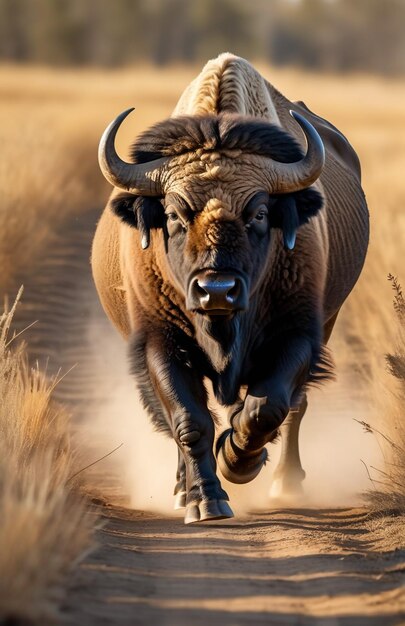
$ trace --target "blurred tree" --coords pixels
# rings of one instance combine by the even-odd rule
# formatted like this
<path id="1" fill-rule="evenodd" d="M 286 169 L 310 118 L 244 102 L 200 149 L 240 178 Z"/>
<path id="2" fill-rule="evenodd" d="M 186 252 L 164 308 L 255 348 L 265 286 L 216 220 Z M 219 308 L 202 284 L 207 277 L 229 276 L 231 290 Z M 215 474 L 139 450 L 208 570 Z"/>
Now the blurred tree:
<path id="1" fill-rule="evenodd" d="M 71 63 L 77 64 L 85 61 L 84 47 L 86 28 L 86 24 L 84 12 L 80 4 L 69 0 L 33 0 L 29 2 L 25 1 L 25 13 L 27 21 L 27 38 L 29 42 L 31 60 L 42 63 L 61 64 Z"/>
<path id="2" fill-rule="evenodd" d="M 240 54 L 248 54 L 253 33 L 249 26 L 250 15 L 243 8 L 243 3 L 229 0 L 156 0 L 149 5 L 151 27 L 149 32 L 153 43 L 152 58 L 159 64 L 163 64 L 177 60 L 188 62 L 203 58 L 208 59 L 229 48 Z"/>
<path id="3" fill-rule="evenodd" d="M 230 0 L 205 0 L 201 3 L 197 0 L 193 4 L 193 14 L 194 30 L 197 34 L 198 48 L 198 58 L 208 59 L 224 51 L 230 51 L 243 56 L 251 56 L 254 38 L 251 13 L 246 10 L 244 3 Z"/>
<path id="4" fill-rule="evenodd" d="M 276 64 L 292 64 L 326 70 L 369 70 L 383 72 L 405 72 L 405 0 L 302 0 L 294 3 L 283 0 L 275 0 L 276 10 L 269 31 L 269 55 Z"/>
<path id="5" fill-rule="evenodd" d="M 30 51 L 27 39 L 27 22 L 28 14 L 26 4 L 26 0 L 0 0 L 0 58 L 11 59 L 18 61 L 26 61 L 30 59 Z"/>
<path id="6" fill-rule="evenodd" d="M 152 60 L 160 65 L 166 64 L 178 60 L 189 62 L 195 60 L 195 53 L 196 35 L 191 18 L 192 4 L 187 0 L 159 0 L 149 5 L 149 26 L 148 33 L 150 40 L 150 55 Z"/>
<path id="7" fill-rule="evenodd" d="M 179 0 L 0 0 L 0 59 L 51 64 L 93 64 L 115 66 L 147 59 L 159 64 L 205 60 L 227 50 L 249 57 L 266 57 L 276 64 L 291 64 L 329 71 L 367 70 L 388 73 L 405 73 L 405 0 L 249 0 Z"/>
<path id="8" fill-rule="evenodd" d="M 147 52 L 145 45 L 147 34 L 145 27 L 145 18 L 142 0 L 99 0 L 87 0 L 87 8 L 86 21 L 88 25 L 87 52 L 87 59 L 89 63 L 112 66 L 133 62 L 146 56 Z"/>

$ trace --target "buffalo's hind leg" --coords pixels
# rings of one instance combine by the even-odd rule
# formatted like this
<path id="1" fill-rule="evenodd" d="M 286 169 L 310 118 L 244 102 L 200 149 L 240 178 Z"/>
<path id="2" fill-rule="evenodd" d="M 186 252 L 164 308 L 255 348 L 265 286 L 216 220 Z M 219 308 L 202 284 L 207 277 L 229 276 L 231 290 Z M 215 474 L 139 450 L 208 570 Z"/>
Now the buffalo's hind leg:
<path id="1" fill-rule="evenodd" d="M 273 479 L 270 491 L 270 497 L 275 498 L 281 498 L 299 495 L 303 493 L 302 483 L 305 478 L 305 472 L 302 468 L 299 449 L 299 433 L 301 422 L 306 412 L 308 405 L 306 393 L 304 394 L 300 403 L 296 409 L 291 409 L 280 429 L 281 435 L 281 451 L 279 461 L 273 475 Z M 326 344 L 329 340 L 339 312 L 338 310 L 325 324 L 323 332 L 323 343 Z"/>
<path id="2" fill-rule="evenodd" d="M 216 463 L 213 453 L 213 446 L 215 430 L 212 417 L 207 407 L 207 395 L 203 382 L 203 378 L 196 370 L 191 368 L 185 357 L 185 350 L 179 350 L 179 338 L 172 337 L 169 330 L 159 333 L 155 328 L 152 335 L 133 338 L 132 347 L 134 358 L 144 363 L 144 371 L 140 374 L 135 371 L 145 406 L 155 414 L 161 414 L 179 448 L 178 482 L 176 487 L 178 492 L 184 491 L 184 477 L 186 490 L 185 502 L 183 493 L 179 498 L 179 504 L 185 504 L 185 523 L 233 517 L 233 514 L 227 502 L 228 496 L 221 486 L 216 473 Z"/>
<path id="3" fill-rule="evenodd" d="M 273 475 L 273 480 L 270 491 L 270 496 L 274 498 L 278 498 L 300 494 L 303 492 L 302 483 L 305 477 L 305 472 L 302 467 L 300 458 L 299 447 L 299 432 L 301 421 L 306 411 L 308 405 L 305 393 L 298 408 L 290 410 L 289 414 L 280 428 L 281 434 L 281 451 L 279 461 Z"/>

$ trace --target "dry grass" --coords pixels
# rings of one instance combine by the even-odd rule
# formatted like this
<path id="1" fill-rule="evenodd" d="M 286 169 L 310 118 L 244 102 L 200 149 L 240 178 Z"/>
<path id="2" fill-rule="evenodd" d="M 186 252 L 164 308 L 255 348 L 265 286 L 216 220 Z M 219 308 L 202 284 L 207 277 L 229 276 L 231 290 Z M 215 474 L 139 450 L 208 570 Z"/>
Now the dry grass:
<path id="1" fill-rule="evenodd" d="M 51 623 L 55 621 L 66 574 L 79 557 L 89 548 L 91 527 L 90 518 L 84 502 L 75 494 L 68 480 L 73 470 L 73 456 L 69 435 L 69 417 L 65 409 L 52 401 L 52 391 L 57 381 L 48 379 L 37 369 L 29 369 L 23 344 L 18 345 L 11 337 L 10 328 L 17 303 L 0 317 L 0 520 L 0 621 L 28 619 L 37 624 Z"/>
<path id="2" fill-rule="evenodd" d="M 380 380 L 383 386 L 379 393 L 375 393 L 375 404 L 383 416 L 383 430 L 364 422 L 365 431 L 376 437 L 381 448 L 384 463 L 382 467 L 373 467 L 369 470 L 372 487 L 366 495 L 366 499 L 373 511 L 383 514 L 405 515 L 405 421 L 404 417 L 405 395 L 405 300 L 400 286 L 395 277 L 389 276 L 395 294 L 394 299 L 394 309 L 397 320 L 397 335 L 394 350 L 386 355 L 386 369 L 379 368 Z M 405 528 L 401 523 L 403 540 L 405 541 Z M 375 386 L 376 392 L 379 387 Z"/>

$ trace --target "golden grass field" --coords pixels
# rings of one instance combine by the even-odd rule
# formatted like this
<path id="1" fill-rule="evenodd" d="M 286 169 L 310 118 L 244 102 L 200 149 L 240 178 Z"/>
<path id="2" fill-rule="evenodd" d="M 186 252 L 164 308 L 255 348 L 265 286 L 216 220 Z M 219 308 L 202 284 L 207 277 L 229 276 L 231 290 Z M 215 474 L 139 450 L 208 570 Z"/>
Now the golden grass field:
<path id="1" fill-rule="evenodd" d="M 151 67 L 137 67 L 116 71 L 29 68 L 4 65 L 0 67 L 0 110 L 3 121 L 0 131 L 3 158 L 0 163 L 0 186 L 3 194 L 0 209 L 0 294 L 13 300 L 21 282 L 29 285 L 33 277 L 31 269 L 54 239 L 56 231 L 66 219 L 103 206 L 109 191 L 98 170 L 96 155 L 99 137 L 107 124 L 119 112 L 133 105 L 137 108 L 119 133 L 118 148 L 124 157 L 132 137 L 152 123 L 169 116 L 182 90 L 197 73 L 199 68 L 173 68 L 164 71 Z M 291 100 L 303 100 L 312 110 L 333 122 L 350 139 L 361 159 L 364 187 L 370 208 L 372 233 L 368 259 L 360 280 L 340 316 L 331 345 L 339 375 L 370 398 L 367 421 L 371 426 L 384 449 L 385 463 L 373 474 L 374 484 L 370 482 L 369 506 L 380 510 L 398 508 L 405 512 L 404 313 L 396 315 L 391 304 L 395 294 L 387 278 L 389 272 L 405 285 L 405 108 L 405 81 L 362 75 L 326 76 L 256 65 L 263 75 Z M 4 315 L 1 321 L 0 370 L 0 426 L 5 444 L 0 463 L 0 571 L 10 573 L 0 581 L 0 616 L 18 614 L 23 596 L 27 615 L 42 624 L 57 606 L 65 572 L 89 544 L 89 520 L 84 504 L 65 483 L 75 467 L 67 409 L 52 403 L 53 380 L 47 382 L 44 374 L 30 369 L 17 339 L 11 342 L 10 315 Z M 397 380 L 385 370 L 385 354 L 397 352 L 402 369 Z"/>

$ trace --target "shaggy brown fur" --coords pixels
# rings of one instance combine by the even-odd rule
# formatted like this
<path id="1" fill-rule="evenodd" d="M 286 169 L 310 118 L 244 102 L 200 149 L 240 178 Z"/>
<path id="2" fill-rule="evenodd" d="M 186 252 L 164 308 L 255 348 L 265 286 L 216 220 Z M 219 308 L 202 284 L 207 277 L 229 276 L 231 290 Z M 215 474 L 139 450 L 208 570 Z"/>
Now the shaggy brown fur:
<path id="1" fill-rule="evenodd" d="M 193 151 L 207 152 L 234 150 L 239 150 L 246 154 L 252 154 L 266 156 L 281 162 L 295 162 L 302 158 L 303 152 L 299 144 L 289 133 L 277 126 L 255 118 L 226 113 L 215 115 L 186 116 L 171 118 L 158 123 L 140 135 L 134 145 L 131 152 L 134 162 L 139 163 L 147 162 L 165 156 L 177 156 Z"/>

